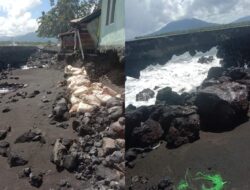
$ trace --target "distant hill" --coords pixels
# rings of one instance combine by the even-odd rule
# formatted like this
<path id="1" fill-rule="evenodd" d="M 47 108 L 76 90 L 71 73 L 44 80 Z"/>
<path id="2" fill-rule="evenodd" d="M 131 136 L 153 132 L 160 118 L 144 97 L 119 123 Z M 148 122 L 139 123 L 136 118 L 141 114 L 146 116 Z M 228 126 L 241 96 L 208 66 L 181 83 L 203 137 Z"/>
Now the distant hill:
<path id="1" fill-rule="evenodd" d="M 159 30 L 153 33 L 152 35 L 157 35 L 171 32 L 182 31 L 193 29 L 197 29 L 207 27 L 216 26 L 219 24 L 211 23 L 197 19 L 193 18 L 190 19 L 186 19 L 175 21 L 169 23 Z"/>
<path id="2" fill-rule="evenodd" d="M 244 22 L 250 21 L 250 16 L 246 16 L 241 18 L 240 18 L 234 21 L 233 23 Z"/>
<path id="3" fill-rule="evenodd" d="M 56 43 L 58 40 L 55 38 L 42 38 L 38 37 L 36 33 L 35 32 L 31 32 L 33 33 L 30 33 L 23 35 L 13 37 L 5 36 L 0 37 L 0 41 L 8 41 L 25 42 L 46 42 L 50 41 Z"/>

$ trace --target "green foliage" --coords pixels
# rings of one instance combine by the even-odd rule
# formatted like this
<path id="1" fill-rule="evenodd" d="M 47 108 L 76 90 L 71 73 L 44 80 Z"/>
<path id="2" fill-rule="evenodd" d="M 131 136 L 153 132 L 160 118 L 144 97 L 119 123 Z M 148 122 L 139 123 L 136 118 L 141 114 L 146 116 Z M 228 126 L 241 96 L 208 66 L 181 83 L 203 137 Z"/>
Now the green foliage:
<path id="1" fill-rule="evenodd" d="M 91 13 L 92 9 L 96 9 L 99 3 L 99 0 L 58 0 L 56 4 L 54 0 L 50 0 L 51 5 L 53 6 L 50 11 L 46 13 L 42 11 L 42 15 L 38 20 L 39 26 L 37 32 L 39 37 L 56 37 L 60 33 L 66 32 L 71 28 L 70 25 L 70 20 L 77 18 L 86 16 Z"/>

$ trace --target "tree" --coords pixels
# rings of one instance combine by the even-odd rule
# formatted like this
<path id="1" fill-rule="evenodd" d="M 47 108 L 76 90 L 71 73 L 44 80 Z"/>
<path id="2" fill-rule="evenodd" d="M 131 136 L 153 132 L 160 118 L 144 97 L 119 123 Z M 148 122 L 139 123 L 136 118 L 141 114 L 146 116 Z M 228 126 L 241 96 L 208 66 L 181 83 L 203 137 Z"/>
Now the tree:
<path id="1" fill-rule="evenodd" d="M 89 14 L 98 7 L 99 1 L 100 0 L 58 0 L 56 4 L 51 8 L 51 10 L 46 13 L 42 11 L 42 15 L 38 20 L 38 22 L 39 26 L 37 32 L 39 37 L 57 37 L 58 34 L 61 33 L 68 31 L 71 27 L 70 24 L 70 20 L 86 16 Z M 51 5 L 52 5 L 56 2 L 54 0 L 50 0 Z"/>

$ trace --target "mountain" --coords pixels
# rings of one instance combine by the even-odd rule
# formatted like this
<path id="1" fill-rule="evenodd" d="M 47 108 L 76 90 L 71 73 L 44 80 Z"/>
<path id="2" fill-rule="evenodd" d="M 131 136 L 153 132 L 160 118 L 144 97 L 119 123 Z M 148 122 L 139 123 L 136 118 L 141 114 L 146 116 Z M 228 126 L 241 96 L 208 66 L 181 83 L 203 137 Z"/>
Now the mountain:
<path id="1" fill-rule="evenodd" d="M 49 41 L 57 43 L 55 42 L 59 41 L 55 38 L 44 38 L 38 37 L 36 33 L 34 32 L 30 33 L 24 35 L 21 35 L 13 37 L 5 36 L 0 37 L 0 41 L 8 41 L 25 42 L 47 42 Z"/>
<path id="2" fill-rule="evenodd" d="M 250 21 L 250 16 L 247 16 L 240 18 L 234 21 L 233 23 L 237 23 L 242 22 Z"/>
<path id="3" fill-rule="evenodd" d="M 211 23 L 197 19 L 193 18 L 190 19 L 186 19 L 175 21 L 169 23 L 159 30 L 153 33 L 153 35 L 157 35 L 171 32 L 180 31 L 188 30 L 193 29 L 197 29 L 206 27 L 215 26 L 219 24 Z"/>

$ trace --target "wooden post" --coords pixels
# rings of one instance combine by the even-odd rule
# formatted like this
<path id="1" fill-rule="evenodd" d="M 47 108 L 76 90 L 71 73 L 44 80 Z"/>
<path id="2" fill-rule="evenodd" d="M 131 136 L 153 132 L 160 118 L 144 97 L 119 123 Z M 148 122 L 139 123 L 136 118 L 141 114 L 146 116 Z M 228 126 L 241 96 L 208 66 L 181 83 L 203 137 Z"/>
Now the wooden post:
<path id="1" fill-rule="evenodd" d="M 77 32 L 79 43 L 81 53 L 82 57 L 83 61 L 84 59 L 84 54 L 82 46 L 82 44 L 80 34 L 78 29 Z"/>
<path id="2" fill-rule="evenodd" d="M 76 52 L 77 46 L 77 31 L 75 29 L 74 34 L 74 52 Z"/>

